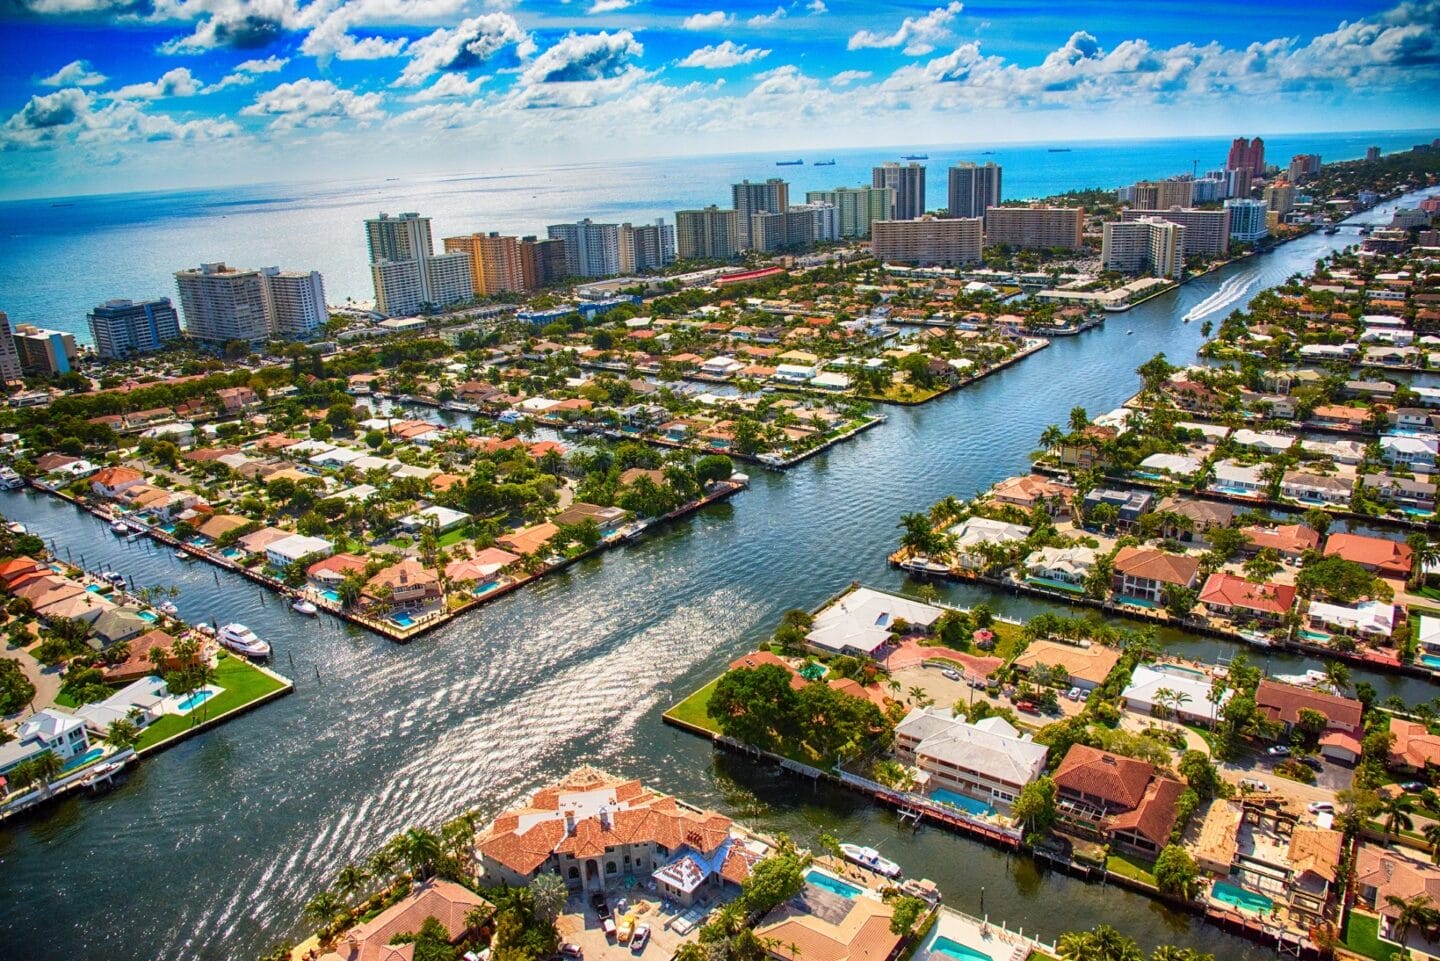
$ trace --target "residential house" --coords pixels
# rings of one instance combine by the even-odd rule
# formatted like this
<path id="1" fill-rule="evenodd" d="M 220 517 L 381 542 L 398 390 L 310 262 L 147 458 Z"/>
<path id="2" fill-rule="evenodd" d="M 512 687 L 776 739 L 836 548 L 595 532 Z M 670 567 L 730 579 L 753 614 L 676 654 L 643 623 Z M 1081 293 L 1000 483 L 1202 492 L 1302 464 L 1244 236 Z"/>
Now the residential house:
<path id="1" fill-rule="evenodd" d="M 837 901 L 822 896 L 827 892 L 808 883 L 803 893 L 771 912 L 755 933 L 773 961 L 893 961 L 901 955 L 907 939 L 891 931 L 894 905 L 867 893 Z"/>
<path id="2" fill-rule="evenodd" d="M 1409 510 L 1424 513 L 1433 513 L 1436 506 L 1436 484 L 1423 478 L 1400 477 L 1387 473 L 1363 474 L 1361 481 L 1362 487 L 1368 495 L 1402 510 Z"/>
<path id="3" fill-rule="evenodd" d="M 367 566 L 365 558 L 349 553 L 337 553 L 311 564 L 306 569 L 307 581 L 322 590 L 330 589 L 342 582 L 347 574 L 352 572 L 363 575 Z"/>
<path id="4" fill-rule="evenodd" d="M 477 911 L 486 916 L 493 914 L 493 905 L 464 886 L 439 878 L 432 878 L 417 885 L 396 902 L 369 920 L 360 923 L 342 933 L 328 951 L 320 956 L 319 961 L 410 961 L 414 954 L 414 946 L 409 944 L 395 946 L 398 935 L 415 933 L 429 919 L 435 919 L 445 932 L 450 943 L 455 944 L 472 931 L 472 919 Z"/>
<path id="5" fill-rule="evenodd" d="M 1278 724 L 1286 737 L 1299 722 L 1301 710 L 1317 712 L 1325 718 L 1326 724 L 1322 733 L 1321 753 L 1329 758 L 1353 764 L 1360 755 L 1360 740 L 1363 733 L 1362 722 L 1363 705 L 1360 701 L 1316 689 L 1286 684 L 1265 677 L 1258 685 L 1255 696 L 1256 708 L 1272 723 Z"/>
<path id="6" fill-rule="evenodd" d="M 120 690 L 100 701 L 85 704 L 76 709 L 75 716 L 83 721 L 89 731 L 102 737 L 108 734 L 111 724 L 119 720 L 132 720 L 137 727 L 144 728 L 164 714 L 164 703 L 170 695 L 167 683 L 163 678 L 154 674 L 147 674 L 136 679 Z"/>
<path id="7" fill-rule="evenodd" d="M 1328 537 L 1324 550 L 1324 556 L 1336 556 L 1355 562 L 1366 569 L 1382 576 L 1397 577 L 1408 577 L 1411 571 L 1413 555 L 1412 549 L 1405 543 L 1384 538 L 1348 533 L 1334 533 Z"/>
<path id="8" fill-rule="evenodd" d="M 1160 605 L 1164 603 L 1167 586 L 1190 588 L 1195 586 L 1199 568 L 1199 560 L 1193 557 L 1178 555 L 1148 548 L 1124 547 L 1115 555 L 1112 565 L 1112 589 L 1122 600 L 1129 599 Z"/>
<path id="9" fill-rule="evenodd" d="M 332 541 L 318 537 L 296 534 L 270 543 L 265 549 L 266 561 L 273 569 L 282 570 L 290 565 L 311 559 L 320 560 L 333 552 L 334 546 Z"/>
<path id="10" fill-rule="evenodd" d="M 895 729 L 895 755 L 901 763 L 914 766 L 922 772 L 927 790 L 941 789 L 961 794 L 991 806 L 1008 806 L 1014 803 L 1023 787 L 1043 772 L 1048 750 L 1020 733 L 1002 718 L 990 716 L 973 725 L 941 708 L 919 708 L 911 711 Z"/>
<path id="11" fill-rule="evenodd" d="M 1219 710 L 1227 703 L 1232 693 L 1228 688 L 1223 692 L 1218 702 L 1212 700 L 1212 679 L 1202 671 L 1166 664 L 1142 665 L 1136 667 L 1128 684 L 1121 694 L 1127 709 L 1142 715 L 1153 715 L 1157 706 L 1165 713 L 1187 722 L 1211 724 L 1217 719 Z"/>
<path id="12" fill-rule="evenodd" d="M 628 515 L 624 509 L 617 507 L 607 507 L 579 501 L 572 503 L 570 507 L 553 517 L 552 522 L 558 526 L 579 524 L 593 520 L 603 531 L 608 528 L 612 528 L 623 520 Z"/>
<path id="13" fill-rule="evenodd" d="M 1045 547 L 1032 552 L 1024 561 L 1027 578 L 1055 582 L 1080 588 L 1096 564 L 1097 553 L 1094 549 L 1082 546 L 1068 547 Z"/>
<path id="14" fill-rule="evenodd" d="M 1243 447 L 1269 455 L 1285 453 L 1295 444 L 1295 436 L 1276 432 L 1258 432 L 1242 428 L 1234 431 L 1230 438 L 1236 443 Z"/>
<path id="15" fill-rule="evenodd" d="M 91 489 L 98 496 L 113 500 L 125 491 L 143 482 L 145 476 L 139 471 L 125 466 L 115 466 L 102 469 L 90 478 Z"/>
<path id="16" fill-rule="evenodd" d="M 1032 531 L 1029 527 L 978 516 L 973 516 L 952 527 L 949 532 L 955 539 L 955 559 L 957 564 L 965 569 L 978 570 L 988 566 L 986 557 L 982 550 L 985 544 L 1001 546 L 1023 542 Z"/>
<path id="17" fill-rule="evenodd" d="M 1139 467 L 1142 474 L 1154 475 L 1155 480 L 1167 476 L 1179 479 L 1185 479 L 1194 475 L 1202 467 L 1202 459 L 1198 457 L 1165 453 L 1157 453 L 1147 457 L 1140 462 Z"/>
<path id="18" fill-rule="evenodd" d="M 1257 583 L 1227 572 L 1220 571 L 1210 575 L 1201 589 L 1199 600 L 1211 614 L 1227 618 L 1236 622 L 1252 622 L 1264 627 L 1278 625 L 1295 605 L 1296 585 L 1270 582 Z"/>
<path id="19" fill-rule="evenodd" d="M 152 622 L 139 616 L 140 612 L 136 607 L 117 607 L 101 613 L 92 623 L 87 644 L 97 650 L 107 649 L 118 643 L 131 641 L 151 629 Z"/>
<path id="20" fill-rule="evenodd" d="M 49 752 L 56 754 L 63 761 L 69 761 L 86 753 L 90 745 L 84 722 L 75 716 L 52 708 L 45 708 L 33 714 L 20 723 L 13 740 L 0 745 L 0 774 L 4 774 L 23 762 Z"/>
<path id="21" fill-rule="evenodd" d="M 1392 604 L 1374 600 L 1363 600 L 1351 606 L 1312 601 L 1306 611 L 1307 623 L 1312 630 L 1364 639 L 1376 644 L 1387 644 L 1394 632 L 1396 607 Z"/>
<path id="22" fill-rule="evenodd" d="M 1393 943 L 1397 934 L 1395 927 L 1399 912 L 1396 902 L 1405 903 L 1417 898 L 1425 898 L 1434 904 L 1440 904 L 1440 867 L 1431 864 L 1420 855 L 1403 849 L 1382 847 L 1365 841 L 1359 845 L 1355 858 L 1354 885 L 1357 900 L 1362 907 L 1377 912 L 1381 919 L 1378 934 Z"/>
<path id="23" fill-rule="evenodd" d="M 1061 668 L 1066 672 L 1070 684 L 1091 691 L 1103 683 L 1119 662 L 1120 653 L 1114 649 L 1087 641 L 1073 642 L 1050 639 L 1037 639 L 1029 644 L 1013 661 L 1013 666 L 1019 671 L 1025 673 L 1042 666 L 1049 669 Z"/>
<path id="24" fill-rule="evenodd" d="M 413 558 L 406 558 L 399 562 L 381 570 L 366 583 L 363 592 L 365 598 L 372 603 L 385 603 L 392 608 L 411 609 L 424 607 L 437 602 L 442 598 L 438 575 Z"/>
<path id="25" fill-rule="evenodd" d="M 224 412 L 234 414 L 259 405 L 260 399 L 253 390 L 246 386 L 219 389 L 216 393 Z"/>
<path id="26" fill-rule="evenodd" d="M 546 548 L 550 540 L 559 532 L 559 528 L 553 523 L 546 522 L 513 531 L 496 538 L 496 544 L 501 547 L 517 554 L 524 555 L 535 554 Z"/>
<path id="27" fill-rule="evenodd" d="M 1418 773 L 1440 768 L 1440 735 L 1432 734 L 1425 723 L 1392 716 L 1388 727 L 1393 738 L 1387 759 L 1390 767 L 1401 771 Z"/>
<path id="28" fill-rule="evenodd" d="M 1097 488 L 1088 492 L 1083 500 L 1082 508 L 1087 524 L 1093 523 L 1094 510 L 1102 504 L 1116 509 L 1116 526 L 1121 530 L 1130 530 L 1136 525 L 1141 517 L 1152 509 L 1154 502 L 1154 495 L 1146 491 Z"/>
<path id="29" fill-rule="evenodd" d="M 1382 457 L 1387 463 L 1412 469 L 1418 469 L 1428 473 L 1434 470 L 1440 446 L 1440 440 L 1433 436 L 1387 436 L 1379 438 Z"/>
<path id="30" fill-rule="evenodd" d="M 430 529 L 439 535 L 462 526 L 470 520 L 469 514 L 439 505 L 430 505 L 400 519 L 396 522 L 400 528 L 412 534 Z"/>
<path id="31" fill-rule="evenodd" d="M 928 628 L 941 616 L 943 609 L 903 597 L 862 587 L 845 594 L 816 615 L 806 639 L 808 645 L 820 653 L 860 655 L 873 657 L 892 640 L 892 629 L 899 620 L 918 628 Z"/>
<path id="32" fill-rule="evenodd" d="M 1061 818 L 1073 826 L 1083 826 L 1119 845 L 1153 855 L 1168 844 L 1177 815 L 1176 802 L 1186 788 L 1180 782 L 1157 774 L 1154 766 L 1147 762 L 1102 751 L 1083 744 L 1074 744 L 1052 776 L 1061 799 Z"/>
<path id="33" fill-rule="evenodd" d="M 1250 539 L 1241 552 L 1252 555 L 1264 550 L 1273 550 L 1286 562 L 1297 563 L 1306 551 L 1319 550 L 1320 536 L 1314 529 L 1298 524 L 1269 526 L 1251 525 L 1240 530 Z"/>
<path id="34" fill-rule="evenodd" d="M 1174 515 L 1174 518 L 1164 517 L 1160 532 L 1164 537 L 1177 540 L 1182 543 L 1205 547 L 1209 545 L 1207 533 L 1214 529 L 1232 527 L 1236 513 L 1235 507 L 1229 504 L 1183 497 L 1172 497 L 1160 501 L 1156 513 L 1162 515 Z"/>
<path id="35" fill-rule="evenodd" d="M 1051 517 L 1063 517 L 1069 514 L 1069 498 L 1075 492 L 1071 488 L 1043 475 L 1030 474 L 1008 478 L 994 485 L 985 497 L 991 502 L 1016 506 L 1028 514 L 1037 506 L 1042 506 Z"/>
<path id="36" fill-rule="evenodd" d="M 520 556 L 497 548 L 484 548 L 472 557 L 452 561 L 445 567 L 445 576 L 453 582 L 480 581 L 494 576 L 507 567 L 521 560 Z"/>
<path id="37" fill-rule="evenodd" d="M 1353 489 L 1353 482 L 1336 476 L 1324 475 L 1297 470 L 1291 470 L 1283 473 L 1280 491 L 1282 496 L 1309 504 L 1340 505 L 1348 505 Z"/>

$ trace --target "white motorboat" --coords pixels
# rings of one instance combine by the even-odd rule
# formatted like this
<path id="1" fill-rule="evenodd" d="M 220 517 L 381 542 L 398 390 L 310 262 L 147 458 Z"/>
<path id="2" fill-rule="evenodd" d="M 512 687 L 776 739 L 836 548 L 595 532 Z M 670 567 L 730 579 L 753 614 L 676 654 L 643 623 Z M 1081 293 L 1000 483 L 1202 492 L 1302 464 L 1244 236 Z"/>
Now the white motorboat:
<path id="1" fill-rule="evenodd" d="M 302 598 L 297 598 L 292 603 L 291 607 L 296 612 L 308 616 L 317 616 L 319 611 L 317 606 L 310 601 Z"/>
<path id="2" fill-rule="evenodd" d="M 220 643 L 228 649 L 251 658 L 266 658 L 270 656 L 271 649 L 268 643 L 262 640 L 250 629 L 243 624 L 233 623 L 220 627 L 217 637 Z"/>
<path id="3" fill-rule="evenodd" d="M 177 549 L 173 556 L 177 559 L 183 561 L 187 561 L 191 559 L 191 555 L 187 551 Z"/>
<path id="4" fill-rule="evenodd" d="M 876 849 L 847 843 L 840 843 L 839 848 L 846 859 L 858 865 L 888 878 L 897 878 L 901 873 L 901 869 L 898 864 L 880 855 Z"/>
<path id="5" fill-rule="evenodd" d="M 116 520 L 110 525 L 110 529 L 114 534 L 123 536 L 130 533 L 130 528 L 122 520 Z"/>
<path id="6" fill-rule="evenodd" d="M 163 614 L 173 617 L 179 616 L 179 608 L 172 602 L 166 601 L 159 604 L 156 608 Z"/>
<path id="7" fill-rule="evenodd" d="M 28 533 L 28 530 L 23 523 L 17 521 L 6 524 L 6 528 L 10 533 L 18 535 L 24 535 Z"/>
<path id="8" fill-rule="evenodd" d="M 101 579 L 116 587 L 123 587 L 125 584 L 125 576 L 115 571 L 108 571 L 100 574 Z"/>
<path id="9" fill-rule="evenodd" d="M 12 469 L 7 467 L 5 468 L 0 468 L 0 489 L 9 490 L 17 489 L 23 487 L 25 483 L 24 478 Z"/>

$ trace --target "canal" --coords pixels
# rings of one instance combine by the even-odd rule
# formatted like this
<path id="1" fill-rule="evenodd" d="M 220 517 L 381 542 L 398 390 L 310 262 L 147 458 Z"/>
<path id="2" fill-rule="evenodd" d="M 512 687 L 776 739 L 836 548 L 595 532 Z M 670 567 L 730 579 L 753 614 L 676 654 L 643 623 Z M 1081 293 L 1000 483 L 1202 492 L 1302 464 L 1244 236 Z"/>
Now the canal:
<path id="1" fill-rule="evenodd" d="M 109 796 L 74 799 L 0 833 L 0 929 L 27 959 L 244 959 L 305 931 L 300 908 L 346 861 L 359 860 L 407 825 L 432 824 L 471 806 L 490 814 L 579 762 L 602 766 L 806 843 L 822 832 L 878 846 L 914 876 L 932 877 L 953 904 L 1044 936 L 1108 921 L 1143 942 L 1191 945 L 1230 960 L 1269 957 L 1266 951 L 1118 889 L 1078 882 L 933 828 L 902 832 L 891 815 L 836 789 L 818 788 L 729 756 L 661 724 L 662 711 L 764 637 L 787 608 L 812 606 L 854 580 L 891 590 L 914 588 L 886 565 L 900 517 L 948 494 L 966 497 L 1023 468 L 1041 430 L 1079 404 L 1095 415 L 1117 406 L 1138 387 L 1134 368 L 1157 352 L 1188 362 L 1201 341 L 1200 321 L 1181 318 L 1233 276 L 1254 280 L 1246 294 L 1207 318 L 1214 320 L 1356 236 L 1315 234 L 1186 285 L 954 394 L 919 408 L 889 408 L 889 422 L 784 474 L 755 471 L 751 489 L 728 502 L 547 579 L 402 648 L 329 618 L 307 621 L 255 586 L 145 542 L 117 540 L 101 523 L 57 500 L 23 492 L 0 497 L 0 510 L 98 568 L 117 568 L 140 585 L 176 585 L 181 614 L 191 620 L 243 621 L 274 645 L 276 669 L 297 680 L 296 693 L 141 764 Z M 1023 617 L 1048 608 L 1037 601 L 957 586 L 945 589 L 954 603 L 986 600 L 1003 613 Z M 1440 692 L 1422 681 L 1354 672 L 1381 692 L 1424 701 Z M 1232 647 L 1210 640 L 1184 643 L 1187 656 L 1211 659 Z M 1277 655 L 1270 669 L 1290 674 L 1314 662 Z"/>

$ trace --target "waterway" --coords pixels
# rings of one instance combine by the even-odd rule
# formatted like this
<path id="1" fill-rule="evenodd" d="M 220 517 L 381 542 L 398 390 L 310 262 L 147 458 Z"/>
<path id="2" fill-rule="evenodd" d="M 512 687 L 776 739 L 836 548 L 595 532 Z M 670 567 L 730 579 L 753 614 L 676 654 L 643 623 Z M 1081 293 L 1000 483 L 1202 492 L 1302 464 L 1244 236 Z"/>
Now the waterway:
<path id="1" fill-rule="evenodd" d="M 328 619 L 304 620 L 257 587 L 148 543 L 115 539 L 100 522 L 57 500 L 26 492 L 0 496 L 0 510 L 98 568 L 117 568 L 141 584 L 174 584 L 186 619 L 246 622 L 276 648 L 275 668 L 297 680 L 296 693 L 137 766 L 124 786 L 104 797 L 72 800 L 0 833 L 0 932 L 29 959 L 243 959 L 304 932 L 301 906 L 344 862 L 362 859 L 394 832 L 475 807 L 491 814 L 578 762 L 599 765 L 808 843 L 822 832 L 875 845 L 902 863 L 909 875 L 935 879 L 955 907 L 988 914 L 1046 937 L 1106 920 L 1150 946 L 1162 942 L 1196 946 L 1230 960 L 1269 957 L 1270 953 L 1118 889 L 1084 884 L 932 828 L 902 833 L 891 815 L 839 790 L 818 788 L 729 756 L 660 723 L 663 710 L 765 636 L 786 608 L 812 606 L 854 580 L 887 589 L 914 589 L 884 561 L 897 539 L 897 518 L 949 494 L 970 495 L 1023 468 L 1041 430 L 1078 404 L 1097 414 L 1120 404 L 1139 384 L 1133 369 L 1157 352 L 1188 361 L 1201 341 L 1200 322 L 1180 319 L 1233 275 L 1259 278 L 1246 296 L 1308 269 L 1327 251 L 1358 238 L 1315 234 L 1182 287 L 954 394 L 922 407 L 889 409 L 889 422 L 784 474 L 756 471 L 751 489 L 727 502 L 529 587 L 404 647 Z M 1024 617 L 1046 608 L 1040 601 L 952 586 L 953 602 L 988 601 L 1003 613 Z M 1385 694 L 1426 701 L 1440 691 L 1420 680 L 1354 672 Z M 1208 659 L 1234 648 L 1221 641 L 1193 641 L 1183 653 Z M 1291 673 L 1314 662 L 1276 655 L 1270 668 Z"/>

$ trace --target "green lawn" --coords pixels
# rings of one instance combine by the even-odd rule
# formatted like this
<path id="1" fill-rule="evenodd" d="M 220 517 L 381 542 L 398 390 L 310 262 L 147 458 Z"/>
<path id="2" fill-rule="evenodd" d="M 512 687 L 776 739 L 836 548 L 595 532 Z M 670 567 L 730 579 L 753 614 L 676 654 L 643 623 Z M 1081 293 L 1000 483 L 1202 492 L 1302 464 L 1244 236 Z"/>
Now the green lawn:
<path id="1" fill-rule="evenodd" d="M 1152 872 L 1153 864 L 1134 855 L 1121 852 L 1111 852 L 1107 860 L 1107 870 L 1111 873 L 1135 879 L 1151 885 L 1156 885 L 1154 876 Z"/>
<path id="2" fill-rule="evenodd" d="M 215 684 L 225 689 L 186 716 L 166 715 L 144 730 L 136 747 L 141 750 L 177 734 L 202 721 L 217 717 L 282 688 L 282 684 L 240 658 L 221 653 L 217 668 Z"/>
<path id="3" fill-rule="evenodd" d="M 716 734 L 721 733 L 717 724 L 707 716 L 706 711 L 709 700 L 719 681 L 718 677 L 686 698 L 665 713 L 680 721 L 694 725 Z"/>
<path id="4" fill-rule="evenodd" d="M 998 621 L 994 621 L 989 628 L 996 636 L 996 648 L 991 654 L 1000 658 L 1007 664 L 1020 652 L 1025 644 L 1022 627 Z"/>
<path id="5" fill-rule="evenodd" d="M 55 704 L 59 706 L 74 709 L 80 706 L 67 692 L 62 690 L 56 693 Z"/>
<path id="6" fill-rule="evenodd" d="M 439 546 L 443 548 L 452 546 L 466 539 L 466 530 L 464 525 L 448 532 L 440 537 L 438 541 Z"/>
<path id="7" fill-rule="evenodd" d="M 1344 933 L 1343 942 L 1346 948 L 1358 954 L 1380 961 L 1387 961 L 1396 950 L 1395 946 L 1381 941 L 1378 935 L 1378 917 L 1352 911 L 1349 916 Z"/>

